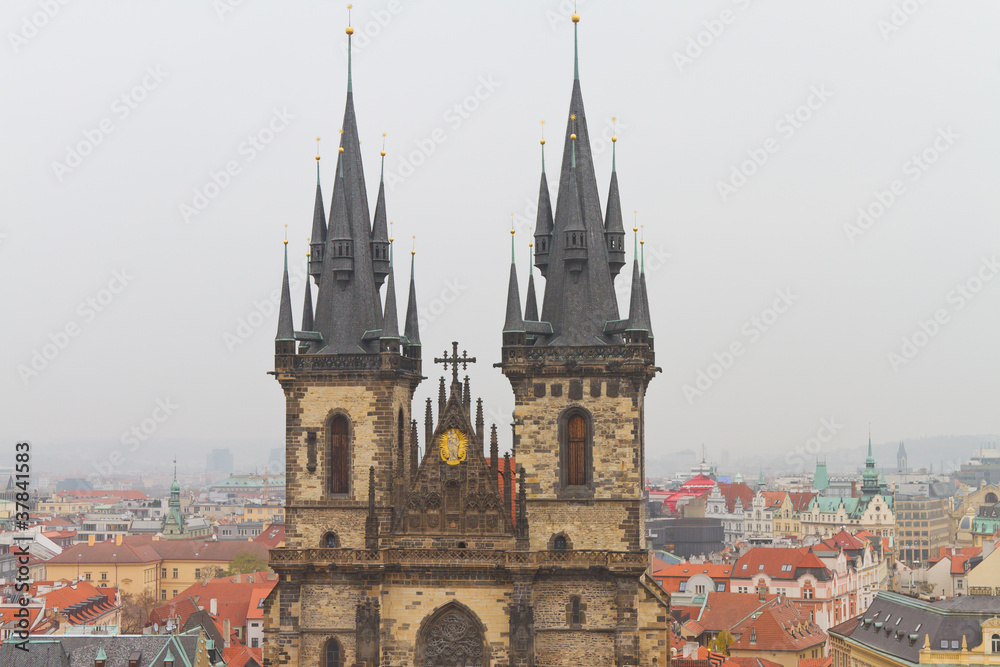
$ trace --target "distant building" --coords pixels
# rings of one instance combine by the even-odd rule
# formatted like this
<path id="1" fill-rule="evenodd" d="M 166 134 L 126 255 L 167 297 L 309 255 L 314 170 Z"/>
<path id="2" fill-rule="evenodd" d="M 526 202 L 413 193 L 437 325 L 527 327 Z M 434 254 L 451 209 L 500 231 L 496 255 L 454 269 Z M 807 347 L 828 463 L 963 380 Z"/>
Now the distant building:
<path id="1" fill-rule="evenodd" d="M 948 544 L 950 536 L 949 527 L 949 506 L 947 498 L 932 498 L 924 496 L 913 496 L 897 495 L 895 499 L 896 505 L 896 543 L 898 560 L 912 567 L 925 566 L 929 564 L 930 559 L 937 555 L 940 547 Z"/>
<path id="2" fill-rule="evenodd" d="M 208 667 L 219 664 L 226 664 L 222 660 L 222 648 L 208 643 L 203 632 L 197 630 L 175 635 L 111 635 L 61 636 L 58 641 L 44 637 L 31 637 L 23 649 L 12 643 L 0 644 L 0 664 L 16 666 L 53 665 L 93 665 L 110 667 L 120 665 L 190 665 L 194 667 Z M 130 662 L 133 656 L 138 656 L 135 663 Z"/>
<path id="3" fill-rule="evenodd" d="M 206 475 L 209 481 L 226 478 L 233 473 L 234 459 L 229 449 L 216 448 L 211 450 L 206 457 Z"/>
<path id="4" fill-rule="evenodd" d="M 953 476 L 960 482 L 968 486 L 977 487 L 984 481 L 989 484 L 1000 484 L 1000 449 L 983 447 L 975 451 L 969 462 L 962 464 L 960 470 L 954 472 Z"/>
<path id="5" fill-rule="evenodd" d="M 800 660 L 824 657 L 827 635 L 811 618 L 809 612 L 805 611 L 785 597 L 781 602 L 768 606 L 733 629 L 732 634 L 739 639 L 729 647 L 729 654 L 736 658 L 762 658 L 776 662 L 784 667 L 797 667 Z"/>
<path id="6" fill-rule="evenodd" d="M 278 497 L 283 499 L 285 495 L 285 475 L 233 475 L 210 486 L 210 492 L 222 494 L 229 498 L 263 498 Z"/>
<path id="7" fill-rule="evenodd" d="M 724 547 L 724 531 L 720 518 L 692 518 L 663 517 L 646 520 L 647 536 L 647 547 L 651 549 L 664 549 L 684 558 L 703 555 L 705 556 L 722 551 Z"/>
<path id="8" fill-rule="evenodd" d="M 904 443 L 901 440 L 897 452 L 897 472 L 905 472 L 909 471 L 908 462 L 908 458 Z"/>
<path id="9" fill-rule="evenodd" d="M 214 532 L 212 526 L 206 519 L 199 517 L 187 519 L 182 512 L 181 507 L 180 493 L 181 489 L 176 477 L 176 462 L 175 464 L 174 479 L 171 487 L 167 513 L 163 516 L 161 530 L 163 538 L 169 540 L 180 540 L 206 538 L 212 536 Z"/>
<path id="10" fill-rule="evenodd" d="M 279 448 L 270 448 L 267 467 L 269 472 L 279 474 L 283 474 L 285 471 L 285 450 L 283 446 Z"/>

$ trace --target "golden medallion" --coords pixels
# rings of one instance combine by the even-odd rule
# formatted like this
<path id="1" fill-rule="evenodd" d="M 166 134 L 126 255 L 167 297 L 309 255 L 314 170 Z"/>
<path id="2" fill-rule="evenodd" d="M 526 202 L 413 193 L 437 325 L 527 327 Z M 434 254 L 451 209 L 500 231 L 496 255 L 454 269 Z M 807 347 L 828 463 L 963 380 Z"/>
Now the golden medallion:
<path id="1" fill-rule="evenodd" d="M 450 465 L 456 465 L 465 460 L 467 452 L 467 436 L 460 430 L 453 428 L 446 431 L 440 435 L 438 441 L 441 459 Z"/>

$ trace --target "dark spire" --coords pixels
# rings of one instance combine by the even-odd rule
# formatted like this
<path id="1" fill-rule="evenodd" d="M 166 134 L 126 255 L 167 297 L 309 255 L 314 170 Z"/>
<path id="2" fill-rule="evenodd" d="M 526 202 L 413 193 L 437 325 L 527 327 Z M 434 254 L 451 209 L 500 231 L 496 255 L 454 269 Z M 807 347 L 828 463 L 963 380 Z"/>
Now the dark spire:
<path id="1" fill-rule="evenodd" d="M 644 332 L 648 335 L 650 329 L 648 313 L 646 311 L 642 290 L 641 281 L 641 273 L 638 258 L 638 248 L 636 243 L 635 254 L 633 262 L 629 316 L 626 332 Z"/>
<path id="2" fill-rule="evenodd" d="M 613 158 L 613 165 L 605 219 L 605 237 L 608 253 L 609 263 L 612 279 L 616 278 L 625 263 L 624 241 L 625 233 L 622 218 L 618 180 Z M 612 139 L 614 152 L 616 145 L 617 137 L 613 135 Z"/>
<path id="3" fill-rule="evenodd" d="M 313 331 L 314 326 L 313 307 L 310 281 L 306 279 L 303 307 L 303 312 L 301 326 L 301 331 Z M 310 255 L 307 252 L 307 265 L 308 267 Z"/>
<path id="4" fill-rule="evenodd" d="M 411 481 L 415 478 L 419 463 L 418 458 L 418 434 L 417 419 L 411 420 L 410 437 L 410 477 Z"/>
<path id="5" fill-rule="evenodd" d="M 425 452 L 430 445 L 434 429 L 432 406 L 432 399 L 428 396 L 426 400 L 425 416 L 425 420 L 424 424 L 425 428 Z"/>
<path id="6" fill-rule="evenodd" d="M 398 321 L 394 280 L 394 273 L 392 265 L 392 251 L 390 247 L 390 259 L 388 271 L 387 291 L 385 301 L 385 307 L 382 324 L 381 339 L 399 339 Z"/>
<path id="7" fill-rule="evenodd" d="M 617 342 L 617 334 L 604 334 L 605 323 L 620 320 L 606 245 L 605 232 L 590 144 L 588 128 L 579 79 L 574 79 L 566 129 L 557 203 L 547 270 L 541 319 L 551 324 L 553 333 L 544 343 L 551 345 L 587 345 Z M 573 230 L 577 233 L 577 245 L 571 248 Z M 580 243 L 580 231 L 584 237 Z"/>
<path id="8" fill-rule="evenodd" d="M 477 404 L 475 425 L 477 437 L 481 446 L 482 445 L 484 433 L 483 403 L 481 398 L 478 398 L 476 404 Z"/>
<path id="9" fill-rule="evenodd" d="M 514 499 L 515 477 L 514 472 L 512 468 L 510 455 L 508 451 L 504 455 L 505 464 L 503 474 L 507 475 L 504 481 L 504 497 L 507 514 L 513 518 L 514 514 Z"/>
<path id="10" fill-rule="evenodd" d="M 415 250 L 411 250 L 411 270 L 407 308 L 404 327 L 404 336 L 410 346 L 420 346 L 419 327 L 419 318 L 417 310 L 417 302 L 415 290 L 414 265 L 415 261 Z"/>
<path id="11" fill-rule="evenodd" d="M 495 475 L 498 471 L 498 444 L 497 427 L 495 423 L 491 425 L 490 442 L 490 466 Z"/>
<path id="12" fill-rule="evenodd" d="M 519 294 L 519 290 L 516 272 L 516 267 L 514 251 L 514 231 L 512 228 L 511 233 L 511 260 L 505 321 L 503 329 L 503 333 L 525 332 L 524 321 L 521 314 L 521 304 Z"/>
<path id="13" fill-rule="evenodd" d="M 333 193 L 322 275 L 315 313 L 315 326 L 323 338 L 321 353 L 345 353 L 372 352 L 377 349 L 376 337 L 365 333 L 380 330 L 381 305 L 376 287 L 371 252 L 370 216 L 359 142 L 356 116 L 349 72 L 346 102 L 338 155 L 338 174 Z"/>
<path id="14" fill-rule="evenodd" d="M 444 412 L 447 401 L 447 396 L 444 376 L 441 377 L 439 383 L 438 408 L 439 419 Z"/>
<path id="15" fill-rule="evenodd" d="M 288 272 L 287 239 L 284 240 L 284 266 L 279 311 L 278 325 L 276 337 L 275 341 L 294 341 L 294 330 Z"/>
<path id="16" fill-rule="evenodd" d="M 471 394 L 470 379 L 467 374 L 464 378 L 462 399 L 462 403 L 464 410 L 468 415 L 471 411 Z"/>
<path id="17" fill-rule="evenodd" d="M 390 256 L 389 258 L 391 238 L 388 232 L 385 200 L 384 167 L 385 152 L 383 143 L 381 154 L 382 165 L 379 188 L 371 235 L 371 248 L 373 268 L 376 289 L 380 289 L 389 271 Z"/>
<path id="18" fill-rule="evenodd" d="M 534 261 L 544 278 L 546 275 L 549 262 L 549 255 L 553 226 L 553 217 L 548 185 L 545 172 L 544 153 L 545 140 L 543 136 L 540 142 L 542 146 L 542 169 L 540 181 L 534 238 L 535 243 Z"/>
<path id="19" fill-rule="evenodd" d="M 531 262 L 531 249 L 533 244 L 529 242 L 529 280 L 527 289 L 524 320 L 527 321 L 538 321 L 538 314 L 536 292 L 533 277 L 533 270 Z"/>
<path id="20" fill-rule="evenodd" d="M 309 273 L 318 285 L 322 274 L 324 252 L 327 234 L 327 224 L 320 181 L 320 158 L 318 144 L 321 139 L 317 138 L 317 153 L 316 157 L 317 173 L 317 179 L 312 230 L 310 240 L 310 259 L 308 268 Z"/>
<path id="21" fill-rule="evenodd" d="M 640 262 L 640 277 L 643 307 L 647 320 L 647 328 L 649 332 L 649 338 L 653 339 L 653 332 L 651 326 L 651 312 L 649 304 L 644 267 L 644 239 L 640 241 L 640 251 L 641 255 Z"/>

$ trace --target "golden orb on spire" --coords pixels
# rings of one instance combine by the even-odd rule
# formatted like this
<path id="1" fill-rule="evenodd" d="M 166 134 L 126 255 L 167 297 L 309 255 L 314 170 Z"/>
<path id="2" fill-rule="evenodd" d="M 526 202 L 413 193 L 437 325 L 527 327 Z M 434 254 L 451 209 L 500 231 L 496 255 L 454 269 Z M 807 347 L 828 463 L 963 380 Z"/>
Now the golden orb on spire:
<path id="1" fill-rule="evenodd" d="M 345 152 L 344 151 L 344 149 L 342 146 L 338 148 L 338 152 L 341 153 Z"/>
<path id="2" fill-rule="evenodd" d="M 580 16 L 577 12 L 572 15 L 572 22 L 577 24 L 580 20 Z"/>
<path id="3" fill-rule="evenodd" d="M 348 22 L 349 24 L 345 31 L 348 36 L 352 35 L 354 31 L 350 24 L 351 10 L 353 6 L 352 4 L 347 4 L 348 14 Z"/>
<path id="4" fill-rule="evenodd" d="M 345 29 L 346 34 L 350 36 L 351 35 L 354 33 L 354 30 L 352 26 L 347 26 L 346 31 Z"/>
<path id="5" fill-rule="evenodd" d="M 615 143 L 617 142 L 617 136 L 615 135 L 613 135 L 611 139 L 612 142 Z"/>
<path id="6" fill-rule="evenodd" d="M 570 135 L 571 140 L 575 140 L 577 139 L 577 135 L 574 133 Z"/>

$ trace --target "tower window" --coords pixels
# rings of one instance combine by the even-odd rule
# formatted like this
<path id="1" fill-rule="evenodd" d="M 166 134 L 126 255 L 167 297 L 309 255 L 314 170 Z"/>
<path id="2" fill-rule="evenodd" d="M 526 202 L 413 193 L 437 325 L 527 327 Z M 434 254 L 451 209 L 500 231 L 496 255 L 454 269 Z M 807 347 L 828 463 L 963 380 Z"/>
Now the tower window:
<path id="1" fill-rule="evenodd" d="M 328 532 L 324 535 L 323 542 L 323 546 L 330 549 L 339 548 L 339 540 L 337 535 L 333 532 Z"/>
<path id="2" fill-rule="evenodd" d="M 554 550 L 559 551 L 563 551 L 567 550 L 567 541 L 565 535 L 557 535 L 554 541 Z"/>
<path id="3" fill-rule="evenodd" d="M 340 646 L 336 639 L 331 639 L 326 642 L 324 667 L 342 667 Z"/>
<path id="4" fill-rule="evenodd" d="M 576 596 L 571 597 L 571 625 L 581 625 L 581 602 L 580 597 Z"/>
<path id="5" fill-rule="evenodd" d="M 568 434 L 567 443 L 567 485 L 574 486 L 583 486 L 586 482 L 586 456 L 587 426 L 585 418 L 578 414 L 574 414 L 568 419 L 567 430 Z"/>
<path id="6" fill-rule="evenodd" d="M 349 492 L 348 424 L 346 417 L 337 414 L 331 421 L 328 430 L 329 434 L 329 493 L 334 494 L 345 494 Z"/>

